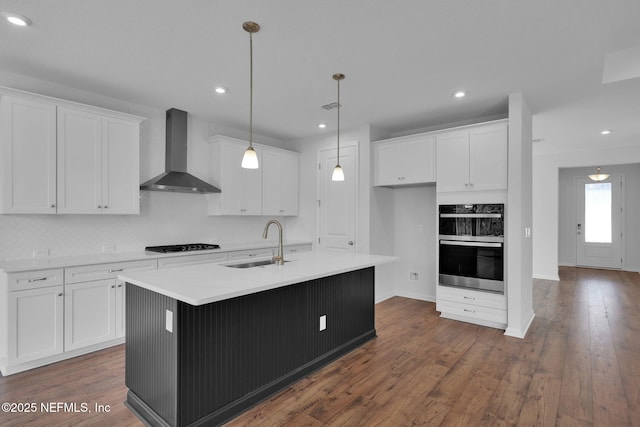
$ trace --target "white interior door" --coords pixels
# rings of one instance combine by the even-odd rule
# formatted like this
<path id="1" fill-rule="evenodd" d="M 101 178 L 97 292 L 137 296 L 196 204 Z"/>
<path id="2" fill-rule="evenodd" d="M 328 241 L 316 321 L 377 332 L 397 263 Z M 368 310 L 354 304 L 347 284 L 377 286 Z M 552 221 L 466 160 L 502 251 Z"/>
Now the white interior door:
<path id="1" fill-rule="evenodd" d="M 600 182 L 595 182 L 586 177 L 576 178 L 577 208 L 576 239 L 577 245 L 577 266 L 612 268 L 622 269 L 622 175 L 611 175 L 608 179 Z"/>
<path id="2" fill-rule="evenodd" d="M 357 144 L 340 146 L 340 163 L 344 171 L 345 181 L 331 181 L 332 173 L 337 161 L 337 149 L 320 150 L 318 154 L 319 167 L 318 172 L 319 197 L 318 208 L 318 246 L 323 249 L 355 252 L 356 242 L 356 234 L 357 182 Z"/>

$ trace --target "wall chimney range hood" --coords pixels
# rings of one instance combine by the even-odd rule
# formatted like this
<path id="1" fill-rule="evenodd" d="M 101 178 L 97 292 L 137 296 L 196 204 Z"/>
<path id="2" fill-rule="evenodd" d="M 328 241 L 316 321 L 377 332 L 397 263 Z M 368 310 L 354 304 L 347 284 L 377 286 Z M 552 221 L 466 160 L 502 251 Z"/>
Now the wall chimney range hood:
<path id="1" fill-rule="evenodd" d="M 220 189 L 188 173 L 187 172 L 187 112 L 173 108 L 166 111 L 166 147 L 165 172 L 147 181 L 140 185 L 140 190 L 192 193 L 221 193 Z"/>

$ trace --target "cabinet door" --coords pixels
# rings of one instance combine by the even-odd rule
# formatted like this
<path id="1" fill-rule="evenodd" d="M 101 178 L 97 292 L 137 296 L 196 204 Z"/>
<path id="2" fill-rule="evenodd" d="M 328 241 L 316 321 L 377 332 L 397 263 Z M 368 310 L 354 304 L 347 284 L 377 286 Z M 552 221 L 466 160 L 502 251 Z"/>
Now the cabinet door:
<path id="1" fill-rule="evenodd" d="M 13 364 L 26 362 L 58 354 L 63 352 L 63 309 L 64 305 L 63 292 L 63 286 L 48 287 L 8 293 L 9 327 L 8 335 L 9 341 L 8 363 Z"/>
<path id="2" fill-rule="evenodd" d="M 262 154 L 262 215 L 298 215 L 298 209 L 299 199 L 298 190 L 299 186 L 298 165 L 298 159 L 297 155 L 276 151 L 264 150 Z"/>
<path id="3" fill-rule="evenodd" d="M 282 211 L 279 215 L 285 215 L 289 216 L 298 215 L 299 211 L 299 158 L 297 154 L 282 153 L 281 158 L 281 201 Z"/>
<path id="4" fill-rule="evenodd" d="M 102 167 L 102 184 L 101 199 L 102 213 L 111 214 L 139 214 L 139 123 L 111 117 L 104 117 L 102 125 Z"/>
<path id="5" fill-rule="evenodd" d="M 242 169 L 241 167 L 243 177 L 242 202 L 243 207 L 241 213 L 245 215 L 262 215 L 262 171 L 259 169 Z M 262 163 L 262 150 L 256 148 L 259 161 Z"/>
<path id="6" fill-rule="evenodd" d="M 435 140 L 432 136 L 413 141 L 407 141 L 402 143 L 401 157 L 400 161 L 402 169 L 402 184 L 409 184 L 435 182 Z"/>
<path id="7" fill-rule="evenodd" d="M 444 133 L 436 137 L 437 145 L 436 149 L 437 153 L 437 173 L 436 188 L 438 192 L 453 191 L 463 191 L 468 190 L 469 180 L 469 136 L 468 131 Z"/>
<path id="8" fill-rule="evenodd" d="M 2 97 L 0 105 L 0 135 L 2 159 L 2 169 L 0 178 L 2 195 L 0 201 L 0 213 L 56 213 L 56 105 L 8 97 Z"/>
<path id="9" fill-rule="evenodd" d="M 115 279 L 103 280 L 65 285 L 65 351 L 80 348 L 110 340 L 115 338 L 115 307 L 116 283 Z"/>
<path id="10" fill-rule="evenodd" d="M 222 186 L 221 199 L 221 213 L 226 214 L 237 215 L 242 213 L 243 205 L 243 170 L 240 165 L 246 147 L 234 144 L 224 143 L 221 149 L 221 182 Z"/>
<path id="11" fill-rule="evenodd" d="M 264 149 L 262 157 L 262 163 L 260 166 L 262 169 L 263 193 L 262 192 L 263 202 L 262 214 L 267 215 L 282 215 L 281 210 L 283 209 L 282 204 L 282 192 L 281 187 L 282 183 L 281 162 L 281 157 L 278 152 Z"/>
<path id="12" fill-rule="evenodd" d="M 84 111 L 58 107 L 58 213 L 100 213 L 102 205 L 101 196 L 101 156 L 102 116 Z"/>
<path id="13" fill-rule="evenodd" d="M 120 338 L 125 336 L 126 330 L 126 293 L 125 288 L 126 284 L 123 280 L 116 279 L 115 304 L 115 338 Z"/>
<path id="14" fill-rule="evenodd" d="M 508 138 L 506 125 L 495 125 L 471 130 L 469 146 L 470 158 L 469 185 L 471 190 L 498 190 L 507 188 L 508 156 L 508 151 L 507 142 Z"/>
<path id="15" fill-rule="evenodd" d="M 401 169 L 400 150 L 401 148 L 399 143 L 381 143 L 376 145 L 376 161 L 375 165 L 376 169 L 375 173 L 376 181 L 376 185 L 396 185 L 401 183 L 401 178 L 402 174 Z"/>

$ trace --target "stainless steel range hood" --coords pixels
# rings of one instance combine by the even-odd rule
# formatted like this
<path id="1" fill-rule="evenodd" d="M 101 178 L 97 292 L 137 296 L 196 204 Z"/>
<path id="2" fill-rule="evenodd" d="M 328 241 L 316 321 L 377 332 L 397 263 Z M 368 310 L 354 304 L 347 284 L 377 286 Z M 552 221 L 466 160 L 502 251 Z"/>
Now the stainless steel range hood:
<path id="1" fill-rule="evenodd" d="M 163 191 L 193 193 L 221 193 L 220 189 L 188 173 L 187 172 L 187 112 L 176 109 L 171 109 L 166 111 L 166 146 L 165 173 L 159 175 L 147 181 L 140 185 L 140 190 L 155 191 Z"/>

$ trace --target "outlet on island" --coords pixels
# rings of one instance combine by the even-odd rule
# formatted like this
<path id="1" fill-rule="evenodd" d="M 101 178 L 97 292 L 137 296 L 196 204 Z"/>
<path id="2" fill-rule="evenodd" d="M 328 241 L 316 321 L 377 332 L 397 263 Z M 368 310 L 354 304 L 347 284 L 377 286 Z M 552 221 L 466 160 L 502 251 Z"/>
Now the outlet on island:
<path id="1" fill-rule="evenodd" d="M 323 331 L 326 330 L 326 315 L 322 315 L 319 319 L 319 331 Z"/>

